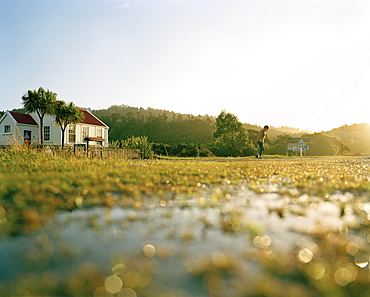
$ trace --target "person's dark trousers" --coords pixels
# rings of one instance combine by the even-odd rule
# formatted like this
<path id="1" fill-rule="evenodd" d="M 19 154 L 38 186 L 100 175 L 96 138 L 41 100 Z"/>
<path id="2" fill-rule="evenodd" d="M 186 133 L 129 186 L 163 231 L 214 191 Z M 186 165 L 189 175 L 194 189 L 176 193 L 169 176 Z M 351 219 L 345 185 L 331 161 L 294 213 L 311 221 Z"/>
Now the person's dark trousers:
<path id="1" fill-rule="evenodd" d="M 259 156 L 261 159 L 264 149 L 265 151 L 264 143 L 262 142 L 257 142 L 257 143 L 259 147 L 258 157 Z"/>

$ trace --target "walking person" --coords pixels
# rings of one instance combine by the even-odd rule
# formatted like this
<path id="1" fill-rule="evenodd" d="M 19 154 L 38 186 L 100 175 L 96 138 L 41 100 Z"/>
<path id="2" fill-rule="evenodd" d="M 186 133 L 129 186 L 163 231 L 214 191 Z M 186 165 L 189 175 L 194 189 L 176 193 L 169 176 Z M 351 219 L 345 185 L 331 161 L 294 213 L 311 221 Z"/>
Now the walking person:
<path id="1" fill-rule="evenodd" d="M 269 130 L 269 126 L 265 125 L 263 129 L 260 130 L 257 140 L 258 148 L 259 146 L 259 151 L 257 155 L 256 154 L 256 158 L 262 159 L 262 155 L 264 150 L 265 150 L 264 143 L 265 137 L 266 139 L 267 133 L 265 133 Z"/>

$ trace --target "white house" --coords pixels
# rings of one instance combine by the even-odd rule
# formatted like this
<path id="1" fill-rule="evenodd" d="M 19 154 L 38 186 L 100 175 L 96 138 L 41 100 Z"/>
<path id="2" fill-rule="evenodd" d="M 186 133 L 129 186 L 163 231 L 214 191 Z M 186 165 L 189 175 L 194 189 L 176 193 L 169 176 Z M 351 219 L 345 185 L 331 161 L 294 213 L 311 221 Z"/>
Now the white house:
<path id="1" fill-rule="evenodd" d="M 6 111 L 0 120 L 0 145 L 6 145 L 27 143 L 38 144 L 40 139 L 39 134 L 39 119 L 36 113 L 28 114 Z M 81 109 L 80 110 L 84 115 L 84 119 L 78 124 L 68 126 L 65 132 L 65 145 L 83 144 L 96 145 L 107 147 L 108 145 L 108 131 L 109 127 L 87 110 Z M 47 115 L 43 119 L 44 133 L 44 144 L 57 145 L 61 145 L 62 137 L 62 132 L 60 126 L 56 124 L 53 116 Z"/>

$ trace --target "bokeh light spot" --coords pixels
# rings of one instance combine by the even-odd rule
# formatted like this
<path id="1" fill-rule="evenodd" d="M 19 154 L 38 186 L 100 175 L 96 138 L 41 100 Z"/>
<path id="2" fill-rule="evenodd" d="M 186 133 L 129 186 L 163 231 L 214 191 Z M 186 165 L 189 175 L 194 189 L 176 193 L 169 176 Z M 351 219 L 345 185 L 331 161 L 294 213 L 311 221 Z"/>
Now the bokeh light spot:
<path id="1" fill-rule="evenodd" d="M 113 266 L 112 271 L 113 275 L 117 275 L 121 274 L 127 270 L 127 268 L 124 264 L 120 263 L 118 263 Z"/>
<path id="2" fill-rule="evenodd" d="M 308 248 L 304 248 L 298 253 L 297 257 L 300 262 L 304 264 L 308 263 L 312 260 L 313 256 L 313 252 L 309 249 Z"/>
<path id="3" fill-rule="evenodd" d="M 151 244 L 148 244 L 144 246 L 143 251 L 145 256 L 149 258 L 153 257 L 155 255 L 156 251 L 155 247 Z"/>
<path id="4" fill-rule="evenodd" d="M 105 283 L 105 289 L 109 292 L 113 294 L 114 294 L 118 293 L 121 289 L 123 285 L 123 284 L 122 280 L 118 277 L 113 275 L 106 278 Z"/>
<path id="5" fill-rule="evenodd" d="M 75 199 L 75 203 L 77 207 L 81 208 L 83 205 L 83 198 L 82 197 L 78 197 Z"/>
<path id="6" fill-rule="evenodd" d="M 365 268 L 369 263 L 369 257 L 368 255 L 363 253 L 360 253 L 356 255 L 354 261 L 357 266 L 361 268 Z"/>
<path id="7" fill-rule="evenodd" d="M 124 235 L 124 232 L 123 231 L 119 229 L 115 229 L 113 232 L 113 234 L 114 238 L 118 239 L 122 239 Z"/>
<path id="8" fill-rule="evenodd" d="M 212 254 L 212 260 L 215 266 L 220 267 L 221 267 L 225 266 L 226 262 L 226 257 L 224 253 L 220 251 L 217 251 Z"/>
<path id="9" fill-rule="evenodd" d="M 342 286 L 346 286 L 349 283 L 354 281 L 356 277 L 356 271 L 354 267 L 352 266 L 346 266 L 346 267 L 338 269 L 335 273 L 334 275 L 334 279 L 338 284 Z"/>
<path id="10" fill-rule="evenodd" d="M 353 242 L 349 242 L 346 247 L 346 251 L 349 255 L 354 256 L 358 253 L 359 249 L 359 247 L 357 243 Z"/>
<path id="11" fill-rule="evenodd" d="M 270 246 L 271 242 L 272 242 L 271 237 L 267 235 L 263 235 L 260 240 L 261 245 L 265 247 L 266 247 Z"/>
<path id="12" fill-rule="evenodd" d="M 314 264 L 311 268 L 309 272 L 310 272 L 310 274 L 314 279 L 318 280 L 324 277 L 326 270 L 324 265 L 320 263 L 314 263 Z"/>
<path id="13" fill-rule="evenodd" d="M 107 296 L 107 292 L 105 288 L 103 287 L 99 287 L 95 289 L 93 293 L 93 297 L 105 297 Z"/>
<path id="14" fill-rule="evenodd" d="M 135 291 L 133 289 L 129 288 L 124 288 L 119 292 L 118 297 L 137 297 L 137 295 Z"/>

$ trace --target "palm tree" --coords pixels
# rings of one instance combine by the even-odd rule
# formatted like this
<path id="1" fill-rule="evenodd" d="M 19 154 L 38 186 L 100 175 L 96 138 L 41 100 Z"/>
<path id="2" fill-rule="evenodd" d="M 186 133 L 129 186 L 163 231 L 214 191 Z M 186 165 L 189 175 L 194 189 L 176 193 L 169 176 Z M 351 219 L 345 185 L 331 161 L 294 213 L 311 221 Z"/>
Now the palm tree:
<path id="1" fill-rule="evenodd" d="M 54 106 L 57 96 L 57 94 L 49 90 L 45 90 L 41 87 L 37 90 L 28 90 L 28 92 L 22 96 L 23 104 L 25 110 L 29 113 L 36 112 L 39 118 L 40 122 L 40 143 L 43 147 L 44 138 L 43 118 L 47 114 L 52 115 L 54 110 Z"/>
<path id="2" fill-rule="evenodd" d="M 65 131 L 68 125 L 70 124 L 74 124 L 78 123 L 82 121 L 84 117 L 83 113 L 75 106 L 72 102 L 68 104 L 61 100 L 57 100 L 54 106 L 54 110 L 53 115 L 54 113 L 56 123 L 60 126 L 62 133 L 62 148 L 64 147 L 65 137 Z"/>

